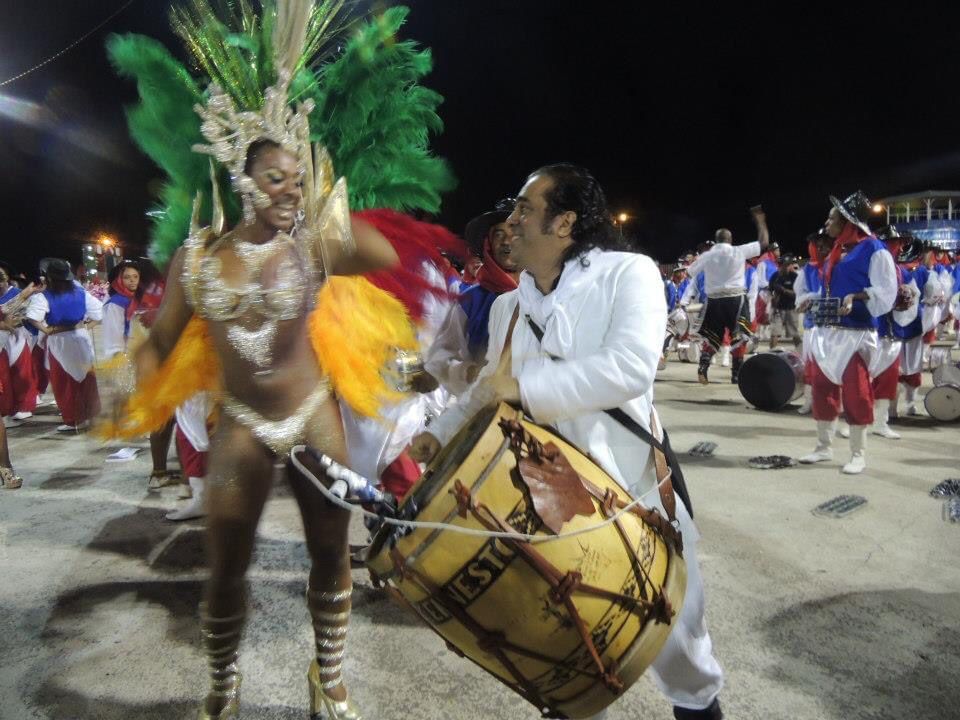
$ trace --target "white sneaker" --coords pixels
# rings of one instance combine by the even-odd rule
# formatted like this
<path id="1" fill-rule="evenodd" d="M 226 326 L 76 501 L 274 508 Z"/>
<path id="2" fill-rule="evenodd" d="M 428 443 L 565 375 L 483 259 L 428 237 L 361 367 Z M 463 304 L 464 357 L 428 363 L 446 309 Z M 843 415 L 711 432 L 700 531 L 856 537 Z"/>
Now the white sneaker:
<path id="1" fill-rule="evenodd" d="M 842 471 L 845 474 L 861 474 L 866 467 L 865 458 L 864 453 L 854 453 L 848 463 L 843 466 Z"/>
<path id="2" fill-rule="evenodd" d="M 189 484 L 183 483 L 178 485 L 177 498 L 181 500 L 187 500 L 192 498 L 193 496 L 192 490 Z"/>
<path id="3" fill-rule="evenodd" d="M 799 409 L 798 407 L 797 413 L 803 415 L 809 415 L 812 411 L 812 404 L 805 401 L 804 402 Z"/>
<path id="4" fill-rule="evenodd" d="M 5 428 L 15 428 L 20 426 L 24 424 L 22 421 L 18 420 L 13 416 L 4 416 L 3 419 L 3 423 Z"/>
<path id="5" fill-rule="evenodd" d="M 76 431 L 76 426 L 67 424 L 60 424 L 56 429 L 57 432 L 63 432 L 63 433 Z"/>
<path id="6" fill-rule="evenodd" d="M 878 424 L 873 426 L 872 433 L 874 434 L 889 439 L 901 439 L 901 435 L 893 430 L 886 424 Z"/>
<path id="7" fill-rule="evenodd" d="M 838 430 L 837 434 L 844 438 L 850 438 L 850 433 L 849 426 L 841 426 Z"/>
<path id="8" fill-rule="evenodd" d="M 23 411 L 17 413 L 13 415 L 13 419 L 22 421 L 33 417 L 33 412 Z"/>
<path id="9" fill-rule="evenodd" d="M 820 462 L 833 460 L 833 452 L 832 448 L 817 448 L 811 453 L 799 458 L 799 462 L 805 464 L 811 464 Z"/>
<path id="10" fill-rule="evenodd" d="M 192 496 L 182 508 L 167 513 L 166 518 L 172 521 L 182 521 L 204 517 L 206 514 L 204 506 L 204 492 L 205 478 L 200 478 L 190 477 L 189 482 L 192 492 Z"/>

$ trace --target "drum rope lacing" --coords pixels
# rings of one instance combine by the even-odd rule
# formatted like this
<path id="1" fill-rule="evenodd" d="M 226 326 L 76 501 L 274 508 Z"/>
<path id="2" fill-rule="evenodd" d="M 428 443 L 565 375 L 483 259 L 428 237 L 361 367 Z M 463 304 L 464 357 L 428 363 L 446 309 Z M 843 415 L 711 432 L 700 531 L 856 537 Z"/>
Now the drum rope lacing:
<path id="1" fill-rule="evenodd" d="M 291 462 L 331 503 L 347 511 L 394 526 L 414 529 L 418 528 L 450 531 L 456 533 L 487 538 L 509 539 L 533 543 L 551 542 L 593 532 L 615 523 L 624 515 L 630 513 L 636 506 L 643 506 L 639 498 L 633 500 L 604 521 L 576 530 L 559 533 L 555 535 L 535 535 L 520 533 L 482 530 L 441 522 L 419 521 L 393 518 L 368 511 L 335 495 L 307 468 L 297 459 L 297 454 L 306 451 L 306 445 L 296 445 L 290 452 Z M 667 482 L 673 473 L 669 472 L 662 482 Z M 678 528 L 678 523 L 674 520 L 673 525 Z"/>

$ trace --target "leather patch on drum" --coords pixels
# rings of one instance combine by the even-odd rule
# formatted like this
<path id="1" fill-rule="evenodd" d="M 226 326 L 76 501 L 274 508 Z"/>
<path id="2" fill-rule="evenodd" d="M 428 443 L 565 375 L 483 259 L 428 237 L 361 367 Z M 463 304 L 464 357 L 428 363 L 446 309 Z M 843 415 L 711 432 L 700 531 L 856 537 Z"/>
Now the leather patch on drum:
<path id="1" fill-rule="evenodd" d="M 564 523 L 578 515 L 590 516 L 597 512 L 593 500 L 576 471 L 554 443 L 548 443 L 543 446 L 543 452 L 522 457 L 518 462 L 519 473 L 527 487 L 535 511 L 546 527 L 555 534 L 559 534 Z"/>

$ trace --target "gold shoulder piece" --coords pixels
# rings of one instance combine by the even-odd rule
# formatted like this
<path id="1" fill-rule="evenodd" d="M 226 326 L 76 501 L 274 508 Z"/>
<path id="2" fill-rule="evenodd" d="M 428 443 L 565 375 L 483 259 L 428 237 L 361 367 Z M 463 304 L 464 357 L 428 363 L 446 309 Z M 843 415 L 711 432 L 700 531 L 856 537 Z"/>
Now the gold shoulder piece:
<path id="1" fill-rule="evenodd" d="M 352 255 L 356 249 L 351 226 L 348 192 L 345 177 L 336 181 L 332 162 L 327 149 L 318 144 L 313 146 L 313 152 L 305 157 L 304 191 L 304 239 L 314 267 L 321 279 L 325 278 L 330 262 L 330 243 L 336 243 L 339 256 Z"/>

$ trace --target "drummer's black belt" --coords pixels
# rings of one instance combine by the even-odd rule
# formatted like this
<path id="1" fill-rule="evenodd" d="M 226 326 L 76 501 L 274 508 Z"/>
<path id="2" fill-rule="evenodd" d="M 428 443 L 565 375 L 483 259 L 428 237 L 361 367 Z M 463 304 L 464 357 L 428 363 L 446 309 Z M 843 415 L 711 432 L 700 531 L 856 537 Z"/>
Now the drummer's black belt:
<path id="1" fill-rule="evenodd" d="M 680 498 L 687 510 L 690 517 L 694 517 L 691 500 L 678 459 L 670 444 L 666 429 L 662 427 L 663 441 L 658 440 L 624 411 L 620 408 L 604 409 L 606 414 L 615 420 L 623 427 L 655 450 L 662 452 L 666 459 L 671 473 L 671 480 L 674 491 Z M 526 319 L 531 330 L 541 344 L 545 332 L 527 314 Z M 549 357 L 554 360 L 561 360 L 561 358 L 548 353 Z"/>

